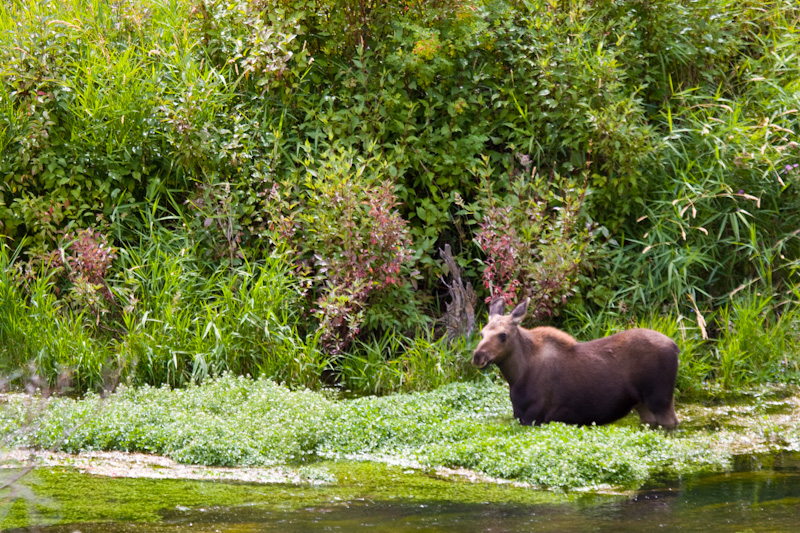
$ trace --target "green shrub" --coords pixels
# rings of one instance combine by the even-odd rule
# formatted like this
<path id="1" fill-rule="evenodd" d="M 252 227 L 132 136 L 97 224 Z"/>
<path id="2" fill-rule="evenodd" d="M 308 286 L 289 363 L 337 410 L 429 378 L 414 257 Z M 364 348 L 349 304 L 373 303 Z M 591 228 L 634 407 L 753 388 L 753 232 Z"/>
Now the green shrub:
<path id="1" fill-rule="evenodd" d="M 737 389 L 758 383 L 771 382 L 796 382 L 800 374 L 800 360 L 798 356 L 798 314 L 794 304 L 780 314 L 773 314 L 771 304 L 771 298 L 757 293 L 752 293 L 736 300 L 720 309 L 715 317 L 716 326 L 720 332 L 720 338 L 714 351 L 717 382 L 725 389 Z"/>
<path id="2" fill-rule="evenodd" d="M 25 272 L 16 254 L 9 256 L 7 247 L 0 244 L 0 374 L 18 384 L 29 383 L 31 379 L 43 386 L 59 386 L 61 392 L 103 389 L 107 385 L 111 385 L 108 369 L 114 358 L 113 346 L 106 339 L 95 337 L 96 329 L 89 326 L 97 323 L 87 318 L 88 310 L 73 310 L 54 295 L 54 272 L 43 264 L 38 272 Z"/>
<path id="3" fill-rule="evenodd" d="M 372 341 L 359 341 L 344 355 L 339 367 L 343 388 L 368 394 L 383 394 L 402 391 L 419 391 L 435 389 L 450 383 L 464 380 L 475 381 L 480 373 L 470 364 L 470 358 L 466 355 L 471 349 L 471 343 L 462 338 L 451 344 L 444 338 L 434 340 L 424 334 L 418 333 L 413 337 L 405 337 L 390 329 L 379 339 Z"/>
<path id="4" fill-rule="evenodd" d="M 311 290 L 315 300 L 315 314 L 320 323 L 321 341 L 330 352 L 339 353 L 350 344 L 364 324 L 378 332 L 391 328 L 410 329 L 426 322 L 426 317 L 421 317 L 411 285 L 413 264 L 411 243 L 405 221 L 396 210 L 397 203 L 391 183 L 384 178 L 385 166 L 376 156 L 363 161 L 351 152 L 325 154 L 320 162 L 310 157 L 305 163 L 303 175 L 294 180 L 296 190 L 276 194 L 272 216 L 275 229 L 274 238 L 286 242 L 293 251 L 297 262 L 307 266 L 308 274 L 314 281 Z"/>
<path id="5" fill-rule="evenodd" d="M 220 0 L 14 1 L 0 8 L 0 231 L 31 265 L 46 262 L 85 230 L 108 236 L 108 250 L 121 250 L 102 283 L 61 271 L 52 280 L 55 306 L 92 331 L 86 334 L 135 379 L 182 383 L 222 368 L 275 372 L 262 364 L 258 348 L 236 341 L 215 314 L 245 305 L 236 301 L 244 279 L 260 279 L 252 265 L 286 251 L 284 262 L 307 267 L 307 302 L 271 321 L 292 369 L 287 380 L 328 367 L 331 353 L 398 331 L 397 350 L 414 331 L 429 331 L 447 296 L 437 249 L 449 244 L 464 275 L 483 299 L 517 281 L 548 298 L 540 317 L 575 314 L 603 324 L 605 312 L 626 324 L 653 313 L 711 317 L 745 287 L 769 287 L 775 314 L 797 283 L 800 146 L 798 139 L 797 2 L 665 1 L 434 0 L 366 3 L 354 0 Z M 125 315 L 105 293 L 110 276 L 136 286 L 136 273 L 120 273 L 129 256 L 140 254 L 137 235 L 153 233 L 140 211 L 153 205 L 167 207 L 161 225 L 185 238 L 191 266 L 166 253 L 162 261 L 177 277 L 170 287 L 188 286 L 169 316 Z M 498 239 L 482 248 L 486 223 L 514 225 L 518 247 Z M 541 228 L 523 209 L 546 188 L 549 211 Z M 517 202 L 502 200 L 502 214 L 487 203 L 487 184 L 497 196 L 518 190 L 536 191 Z M 585 217 L 607 231 L 588 240 L 574 213 L 578 202 Z M 281 250 L 270 236 L 295 233 L 290 250 Z M 685 371 L 700 378 L 707 358 L 694 358 L 697 366 Z M 517 255 L 506 273 L 497 273 L 513 247 Z M 133 361 L 153 361 L 152 370 L 133 372 Z M 170 308 L 165 300 L 152 301 L 161 312 Z M 289 359 L 289 344 L 305 355 Z M 228 287 L 214 292 L 204 281 Z M 121 332 L 132 332 L 126 349 Z"/>
<path id="6" fill-rule="evenodd" d="M 107 220 L 118 207 L 144 200 L 145 194 L 163 183 L 186 186 L 178 173 L 170 172 L 169 146 L 164 144 L 164 117 L 159 111 L 162 101 L 171 100 L 202 75 L 187 55 L 192 45 L 184 39 L 182 11 L 158 2 L 95 3 L 42 0 L 34 2 L 10 2 L 0 8 L 0 78 L 3 102 L 0 108 L 0 170 L 4 178 L 0 184 L 0 220 L 4 233 L 18 239 L 26 235 L 34 238 L 34 247 L 51 248 L 60 233 L 69 227 L 95 225 L 99 218 Z M 210 93 L 218 95 L 219 86 Z"/>
<path id="7" fill-rule="evenodd" d="M 492 298 L 503 297 L 508 304 L 526 297 L 531 297 L 530 314 L 537 323 L 548 319 L 577 292 L 580 274 L 587 273 L 597 247 L 593 241 L 594 234 L 582 211 L 586 191 L 564 180 L 556 186 L 545 184 L 543 179 L 530 170 L 528 162 L 520 176 L 513 177 L 507 194 L 494 193 L 487 180 L 481 192 L 484 198 L 477 203 L 483 204 L 483 219 L 474 238 L 486 255 L 483 283 Z M 528 171 L 532 174 L 528 183 Z"/>

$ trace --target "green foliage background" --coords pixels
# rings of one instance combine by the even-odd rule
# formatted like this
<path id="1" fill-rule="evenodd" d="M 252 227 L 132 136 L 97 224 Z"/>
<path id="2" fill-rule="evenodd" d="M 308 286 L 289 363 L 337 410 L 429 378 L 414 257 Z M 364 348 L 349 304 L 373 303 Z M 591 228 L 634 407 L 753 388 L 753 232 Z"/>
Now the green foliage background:
<path id="1" fill-rule="evenodd" d="M 449 243 L 481 300 L 500 290 L 486 273 L 486 251 L 475 242 L 490 210 L 544 203 L 553 222 L 580 197 L 580 223 L 558 233 L 533 234 L 516 215 L 522 251 L 544 266 L 571 260 L 575 266 L 550 293 L 570 296 L 548 304 L 541 315 L 584 335 L 668 316 L 671 332 L 686 349 L 681 373 L 688 389 L 712 378 L 732 386 L 752 380 L 796 380 L 796 292 L 800 110 L 800 7 L 793 1 L 447 0 L 41 0 L 6 2 L 0 11 L 0 231 L 5 235 L 3 323 L 0 334 L 4 367 L 43 375 L 51 384 L 72 368 L 81 389 L 103 387 L 111 373 L 136 382 L 180 384 L 225 370 L 274 374 L 291 367 L 280 379 L 313 385 L 332 370 L 373 391 L 410 387 L 413 366 L 436 383 L 470 375 L 460 367 L 443 371 L 441 361 L 455 359 L 443 342 L 430 362 L 420 366 L 419 338 L 430 337 L 448 299 L 438 249 Z M 68 248 L 83 227 L 107 234 L 117 255 L 101 283 L 86 284 Z M 787 351 L 771 352 L 730 343 L 754 321 L 780 337 Z M 522 278 L 517 296 L 552 281 L 544 273 Z M 369 202 L 381 194 L 391 209 L 379 213 Z M 34 347 L 25 331 L 47 331 Z M 562 258 L 558 249 L 586 251 Z"/>

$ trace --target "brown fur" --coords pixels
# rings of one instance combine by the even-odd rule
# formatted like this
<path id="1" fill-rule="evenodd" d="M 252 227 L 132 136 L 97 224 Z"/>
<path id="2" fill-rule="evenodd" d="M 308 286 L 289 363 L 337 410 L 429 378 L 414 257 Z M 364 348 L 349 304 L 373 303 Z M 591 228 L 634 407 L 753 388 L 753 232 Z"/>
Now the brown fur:
<path id="1" fill-rule="evenodd" d="M 610 423 L 626 415 L 635 408 L 644 424 L 674 428 L 680 423 L 675 412 L 673 395 L 678 366 L 678 346 L 664 334 L 648 329 L 632 329 L 603 338 L 581 343 L 565 332 L 549 327 L 526 329 L 519 326 L 527 311 L 529 299 L 517 306 L 510 315 L 503 315 L 504 302 L 496 299 L 490 307 L 489 321 L 481 332 L 482 339 L 473 355 L 473 365 L 482 368 L 495 363 L 509 384 L 514 415 L 523 425 L 540 424 L 556 421 L 581 425 Z"/>

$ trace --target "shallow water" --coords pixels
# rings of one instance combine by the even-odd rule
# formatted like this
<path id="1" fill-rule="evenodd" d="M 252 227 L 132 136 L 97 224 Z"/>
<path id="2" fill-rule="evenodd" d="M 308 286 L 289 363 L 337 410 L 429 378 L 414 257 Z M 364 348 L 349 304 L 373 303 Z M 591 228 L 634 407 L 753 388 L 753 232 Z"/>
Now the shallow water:
<path id="1" fill-rule="evenodd" d="M 733 473 L 694 476 L 625 495 L 563 494 L 507 486 L 440 479 L 411 470 L 367 463 L 331 464 L 328 470 L 339 482 L 327 486 L 259 485 L 240 483 L 101 478 L 85 475 L 66 469 L 43 469 L 26 478 L 29 494 L 22 494 L 8 514 L 0 508 L 3 531 L 39 531 L 43 533 L 156 532 L 200 532 L 239 533 L 329 531 L 441 532 L 592 531 L 638 532 L 643 531 L 800 531 L 800 453 L 739 459 Z M 12 529 L 7 526 L 25 523 L 51 524 L 56 520 L 61 524 Z"/>

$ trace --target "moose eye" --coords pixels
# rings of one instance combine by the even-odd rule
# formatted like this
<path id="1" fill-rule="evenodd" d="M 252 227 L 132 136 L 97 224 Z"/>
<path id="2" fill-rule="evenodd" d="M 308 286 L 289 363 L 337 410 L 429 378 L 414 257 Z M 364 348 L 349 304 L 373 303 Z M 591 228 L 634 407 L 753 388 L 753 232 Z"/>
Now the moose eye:
<path id="1" fill-rule="evenodd" d="M 499 334 L 499 338 L 501 342 L 505 342 L 507 339 L 507 333 L 504 332 Z"/>

